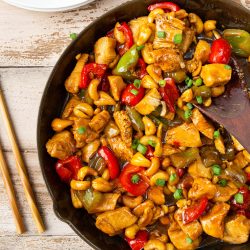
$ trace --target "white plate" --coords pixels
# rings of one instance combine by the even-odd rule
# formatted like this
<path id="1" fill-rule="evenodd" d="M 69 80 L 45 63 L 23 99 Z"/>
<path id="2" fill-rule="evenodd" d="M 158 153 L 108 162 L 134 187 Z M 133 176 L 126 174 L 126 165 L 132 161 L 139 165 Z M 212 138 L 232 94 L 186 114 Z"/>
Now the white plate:
<path id="1" fill-rule="evenodd" d="M 22 8 L 30 10 L 47 12 L 62 11 L 71 9 L 79 7 L 86 4 L 95 1 L 93 0 L 3 0 L 6 2 L 12 5 Z"/>

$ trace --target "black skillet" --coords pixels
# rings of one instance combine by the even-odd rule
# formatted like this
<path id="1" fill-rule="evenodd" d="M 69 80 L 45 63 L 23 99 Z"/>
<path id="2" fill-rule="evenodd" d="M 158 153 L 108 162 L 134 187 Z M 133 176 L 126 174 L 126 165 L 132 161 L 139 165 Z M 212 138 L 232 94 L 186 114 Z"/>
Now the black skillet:
<path id="1" fill-rule="evenodd" d="M 53 159 L 47 154 L 45 146 L 48 139 L 52 137 L 53 132 L 50 126 L 51 122 L 55 117 L 59 117 L 68 95 L 64 87 L 64 81 L 72 70 L 75 64 L 75 56 L 81 52 L 90 52 L 93 48 L 95 41 L 100 37 L 106 34 L 106 32 L 113 28 L 117 21 L 127 21 L 136 17 L 148 14 L 146 7 L 150 4 L 161 1 L 139 0 L 132 0 L 108 12 L 91 24 L 81 32 L 76 40 L 67 48 L 58 61 L 52 72 L 45 88 L 40 107 L 38 119 L 37 134 L 37 144 L 40 163 L 42 172 L 48 189 L 53 201 L 54 210 L 57 216 L 63 221 L 69 224 L 77 234 L 91 246 L 95 249 L 101 250 L 128 250 L 130 249 L 126 242 L 118 236 L 112 237 L 107 236 L 96 228 L 92 216 L 82 209 L 78 210 L 73 207 L 70 196 L 69 188 L 60 181 L 54 169 L 55 159 Z M 218 27 L 231 28 L 238 28 L 250 31 L 250 12 L 236 4 L 228 0 L 176 0 L 175 2 L 188 11 L 195 12 L 205 20 L 214 19 L 218 21 Z M 226 250 L 245 250 L 250 249 L 250 242 L 242 245 L 229 245 L 221 243 L 215 239 L 210 237 L 205 237 L 201 245 L 201 249 L 217 250 L 221 249 Z"/>

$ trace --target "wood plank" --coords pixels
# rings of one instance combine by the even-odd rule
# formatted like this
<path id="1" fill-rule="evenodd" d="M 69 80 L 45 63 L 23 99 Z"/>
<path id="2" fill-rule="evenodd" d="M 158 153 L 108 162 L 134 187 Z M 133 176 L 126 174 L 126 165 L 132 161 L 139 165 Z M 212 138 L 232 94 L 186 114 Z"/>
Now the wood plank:
<path id="1" fill-rule="evenodd" d="M 25 249 L 40 250 L 56 250 L 60 249 L 67 250 L 91 250 L 92 248 L 79 237 L 75 236 L 53 236 L 49 237 L 43 236 L 36 236 L 26 237 L 20 236 L 22 237 L 14 236 L 3 236 L 5 237 L 0 237 L 0 249 L 7 250 L 21 250 Z"/>
<path id="2" fill-rule="evenodd" d="M 46 227 L 46 232 L 42 235 L 75 235 L 72 229 L 65 223 L 59 220 L 54 214 L 52 201 L 46 187 L 40 168 L 38 161 L 37 153 L 36 152 L 32 153 L 23 153 L 24 157 L 30 178 L 37 201 L 39 209 L 44 220 Z M 32 235 L 36 235 L 37 231 L 32 219 L 28 204 L 25 198 L 24 192 L 15 166 L 14 158 L 12 153 L 9 152 L 5 154 L 9 167 L 12 178 L 12 180 L 15 190 L 17 190 L 16 194 L 21 212 L 23 216 L 25 225 L 27 230 L 24 236 Z M 15 227 L 8 201 L 8 199 L 3 183 L 1 176 L 0 179 L 0 236 L 10 236 L 15 235 Z M 0 245 L 0 249 L 4 249 Z M 1 237 L 0 240 L 1 243 Z"/>
<path id="3" fill-rule="evenodd" d="M 18 139 L 20 143 L 20 147 L 24 150 L 36 150 L 36 128 L 38 112 L 41 97 L 46 83 L 52 68 L 47 68 L 43 67 L 41 68 L 4 68 L 0 69 L 1 84 L 5 97 Z M 6 132 L 4 127 L 0 115 L 0 137 L 2 146 L 4 150 L 11 150 L 9 141 L 7 137 Z"/>
<path id="4" fill-rule="evenodd" d="M 62 52 L 71 41 L 69 34 L 73 32 L 78 33 L 85 27 L 98 17 L 114 7 L 127 1 L 125 0 L 116 1 L 112 0 L 99 0 L 78 9 L 63 12 L 49 13 L 40 13 L 17 8 L 0 1 L 0 25 L 1 29 L 0 44 L 0 66 L 53 66 Z"/>

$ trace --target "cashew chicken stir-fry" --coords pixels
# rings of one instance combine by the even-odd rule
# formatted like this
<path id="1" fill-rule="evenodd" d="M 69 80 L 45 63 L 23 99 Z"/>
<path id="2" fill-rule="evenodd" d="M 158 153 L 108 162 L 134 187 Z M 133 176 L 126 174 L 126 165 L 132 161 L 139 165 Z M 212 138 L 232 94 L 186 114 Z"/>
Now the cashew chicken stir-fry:
<path id="1" fill-rule="evenodd" d="M 231 53 L 237 50 L 238 55 L 248 57 L 250 53 L 250 40 L 243 46 L 234 36 L 250 39 L 248 32 L 241 30 L 231 30 L 217 31 L 215 19 L 204 21 L 194 13 L 188 13 L 173 3 L 165 2 L 148 6 L 149 14 L 126 22 L 117 22 L 113 30 L 97 40 L 91 54 L 80 54 L 76 56 L 77 64 L 65 82 L 66 89 L 70 94 L 70 98 L 61 116 L 52 121 L 52 128 L 56 133 L 47 143 L 46 147 L 49 154 L 58 160 L 55 169 L 61 180 L 69 185 L 74 208 L 84 209 L 94 217 L 97 228 L 110 236 L 119 235 L 125 239 L 132 249 L 159 250 L 177 249 L 188 250 L 197 248 L 205 234 L 233 244 L 247 243 L 250 229 L 250 192 L 248 186 L 250 182 L 250 155 L 237 140 L 222 127 L 213 123 L 196 108 L 194 104 L 210 106 L 214 98 L 222 94 L 232 75 Z"/>

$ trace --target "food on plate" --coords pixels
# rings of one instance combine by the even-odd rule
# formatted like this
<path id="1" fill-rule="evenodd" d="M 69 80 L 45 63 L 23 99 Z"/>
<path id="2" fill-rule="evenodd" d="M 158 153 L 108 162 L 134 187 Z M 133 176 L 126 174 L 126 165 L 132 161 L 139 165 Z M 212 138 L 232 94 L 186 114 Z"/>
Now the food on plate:
<path id="1" fill-rule="evenodd" d="M 83 53 L 76 56 L 76 66 L 65 82 L 65 87 L 70 96 L 61 116 L 54 119 L 51 125 L 55 133 L 46 145 L 48 153 L 57 160 L 55 170 L 62 181 L 69 186 L 73 206 L 78 209 L 84 209 L 92 215 L 98 229 L 110 236 L 119 235 L 124 238 L 133 250 L 162 250 L 175 249 L 190 250 L 198 248 L 203 238 L 208 235 L 233 244 L 240 244 L 248 241 L 250 230 L 250 155 L 239 142 L 222 127 L 210 120 L 197 109 L 195 105 L 210 106 L 216 97 L 222 95 L 231 79 L 234 71 L 231 58 L 234 53 L 247 58 L 250 53 L 250 36 L 246 31 L 234 29 L 220 31 L 216 29 L 216 20 L 203 20 L 194 13 L 188 13 L 172 2 L 164 2 L 149 5 L 149 15 L 122 22 L 117 22 L 111 31 L 97 40 L 90 54 Z"/>

